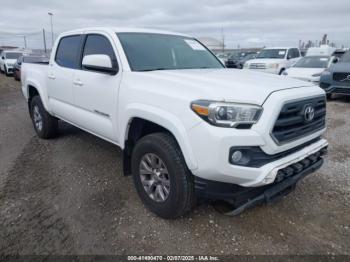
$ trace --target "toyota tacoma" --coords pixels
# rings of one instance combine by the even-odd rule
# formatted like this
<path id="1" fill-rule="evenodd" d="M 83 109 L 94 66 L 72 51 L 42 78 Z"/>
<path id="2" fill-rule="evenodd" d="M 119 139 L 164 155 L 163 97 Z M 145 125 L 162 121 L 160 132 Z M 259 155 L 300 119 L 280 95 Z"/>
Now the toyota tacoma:
<path id="1" fill-rule="evenodd" d="M 34 129 L 39 137 L 45 139 L 57 137 L 59 120 L 65 121 L 116 145 L 123 149 L 123 165 L 124 175 L 132 175 L 137 192 L 144 205 L 157 215 L 167 219 L 179 217 L 193 208 L 197 200 L 229 202 L 233 209 L 228 214 L 234 215 L 256 205 L 273 201 L 291 192 L 299 180 L 321 167 L 328 143 L 322 136 L 325 130 L 326 101 L 324 91 L 311 83 L 258 72 L 226 69 L 220 61 L 206 47 L 193 37 L 171 32 L 141 29 L 101 28 L 86 28 L 63 33 L 57 38 L 48 65 L 28 63 L 22 64 L 22 91 L 27 102 Z"/>

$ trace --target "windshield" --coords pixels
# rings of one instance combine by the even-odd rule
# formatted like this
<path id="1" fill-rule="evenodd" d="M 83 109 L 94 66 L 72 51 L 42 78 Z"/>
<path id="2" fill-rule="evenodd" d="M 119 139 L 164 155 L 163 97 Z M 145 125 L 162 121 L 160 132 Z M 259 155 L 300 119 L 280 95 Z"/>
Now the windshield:
<path id="1" fill-rule="evenodd" d="M 348 62 L 349 64 L 350 60 L 350 52 L 348 52 L 342 56 L 341 61 L 342 62 Z"/>
<path id="2" fill-rule="evenodd" d="M 328 66 L 329 61 L 330 57 L 322 56 L 313 56 L 311 57 L 304 57 L 299 60 L 294 66 L 294 67 L 305 68 L 327 68 Z"/>
<path id="3" fill-rule="evenodd" d="M 282 59 L 284 58 L 286 53 L 286 49 L 263 49 L 257 56 L 257 58 L 273 58 Z"/>
<path id="4" fill-rule="evenodd" d="M 8 52 L 9 53 L 5 53 L 6 60 L 7 59 L 18 59 L 21 55 L 22 57 L 22 53 Z"/>
<path id="5" fill-rule="evenodd" d="M 116 33 L 122 45 L 130 66 L 133 71 L 171 70 L 174 69 L 189 69 L 212 68 L 223 68 L 223 66 L 215 56 L 211 53 L 200 43 L 196 40 L 192 38 L 182 36 L 147 33 Z"/>

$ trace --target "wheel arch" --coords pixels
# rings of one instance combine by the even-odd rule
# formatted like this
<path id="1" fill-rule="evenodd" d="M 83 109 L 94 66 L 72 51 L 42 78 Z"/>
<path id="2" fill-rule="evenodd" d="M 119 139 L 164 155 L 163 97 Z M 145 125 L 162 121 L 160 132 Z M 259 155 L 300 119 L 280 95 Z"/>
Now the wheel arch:
<path id="1" fill-rule="evenodd" d="M 181 121 L 174 115 L 166 111 L 156 108 L 148 108 L 148 110 L 144 107 L 139 107 L 138 109 L 132 110 L 133 113 L 128 116 L 122 129 L 120 140 L 123 153 L 124 174 L 126 175 L 130 174 L 129 164 L 128 162 L 132 152 L 133 147 L 140 138 L 148 134 L 156 132 L 166 132 L 173 136 L 180 148 L 188 168 L 193 169 L 197 169 L 197 164 L 189 142 L 186 130 Z"/>
<path id="2" fill-rule="evenodd" d="M 39 95 L 41 99 L 45 109 L 48 111 L 48 105 L 47 100 L 45 94 L 47 93 L 42 89 L 40 84 L 39 84 L 35 81 L 27 80 L 25 84 L 25 96 L 28 102 L 28 106 L 31 100 L 34 95 Z"/>

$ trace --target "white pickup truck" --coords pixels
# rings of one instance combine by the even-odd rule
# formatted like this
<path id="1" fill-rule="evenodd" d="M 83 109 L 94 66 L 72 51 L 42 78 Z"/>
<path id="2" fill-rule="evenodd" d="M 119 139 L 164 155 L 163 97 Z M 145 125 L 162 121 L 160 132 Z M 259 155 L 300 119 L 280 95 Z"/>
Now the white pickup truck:
<path id="1" fill-rule="evenodd" d="M 123 169 L 125 175 L 132 175 L 138 193 L 145 206 L 162 218 L 175 218 L 184 214 L 192 208 L 197 199 L 228 202 L 232 205 L 231 215 L 237 214 L 250 207 L 271 201 L 290 192 L 299 180 L 321 167 L 328 143 L 321 137 L 325 129 L 326 104 L 324 91 L 310 83 L 257 72 L 225 69 L 219 60 L 195 38 L 176 33 L 141 29 L 87 28 L 61 34 L 53 47 L 49 65 L 23 63 L 22 68 L 22 91 L 28 103 L 31 118 L 38 136 L 45 139 L 55 137 L 58 132 L 59 119 L 67 122 L 115 144 L 123 149 Z"/>
<path id="2" fill-rule="evenodd" d="M 284 71 L 295 64 L 301 57 L 300 51 L 298 48 L 288 47 L 273 47 L 271 48 L 265 48 L 260 51 L 256 58 L 249 60 L 244 63 L 243 69 L 253 70 L 268 73 L 281 75 Z"/>

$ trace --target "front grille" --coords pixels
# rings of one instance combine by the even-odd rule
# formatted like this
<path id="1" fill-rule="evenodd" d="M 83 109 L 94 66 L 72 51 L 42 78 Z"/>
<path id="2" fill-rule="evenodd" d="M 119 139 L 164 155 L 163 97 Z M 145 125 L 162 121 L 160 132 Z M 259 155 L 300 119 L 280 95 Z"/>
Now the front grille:
<path id="1" fill-rule="evenodd" d="M 333 75 L 333 79 L 334 81 L 345 82 L 349 82 L 350 84 L 350 71 L 349 73 L 341 72 L 339 73 L 334 73 Z"/>
<path id="2" fill-rule="evenodd" d="M 262 63 L 253 63 L 251 64 L 250 64 L 249 68 L 252 69 L 266 69 L 266 64 Z"/>
<path id="3" fill-rule="evenodd" d="M 302 137 L 310 134 L 325 127 L 326 105 L 325 96 L 321 96 L 319 97 L 286 103 L 283 107 L 276 121 L 271 134 L 273 138 L 276 142 L 280 144 L 292 141 L 298 139 Z M 305 110 L 310 106 L 314 109 L 314 116 L 312 120 L 308 119 L 307 121 L 305 118 Z"/>

